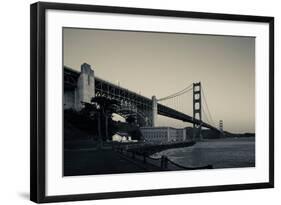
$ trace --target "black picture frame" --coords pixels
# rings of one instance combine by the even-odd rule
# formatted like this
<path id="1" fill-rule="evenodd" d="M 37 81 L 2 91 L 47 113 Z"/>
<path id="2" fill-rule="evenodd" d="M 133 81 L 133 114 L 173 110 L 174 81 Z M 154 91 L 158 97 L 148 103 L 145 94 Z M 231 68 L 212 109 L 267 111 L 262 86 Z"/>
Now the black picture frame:
<path id="1" fill-rule="evenodd" d="M 221 191 L 267 188 L 274 188 L 274 17 L 238 15 L 181 11 L 163 10 L 136 8 L 116 7 L 75 4 L 55 3 L 39 2 L 31 5 L 30 10 L 30 76 L 30 111 L 31 109 L 30 118 L 30 187 L 30 199 L 35 202 L 39 203 L 68 201 L 85 200 L 91 200 L 115 198 L 132 197 L 163 195 Z M 269 181 L 261 183 L 238 184 L 184 188 L 178 188 L 151 190 L 116 192 L 67 195 L 53 196 L 46 196 L 46 168 L 45 151 L 46 141 L 45 137 L 46 131 L 45 123 L 46 109 L 46 81 L 45 76 L 46 72 L 45 63 L 45 42 L 46 32 L 45 28 L 46 24 L 46 13 L 47 9 L 74 11 L 98 12 L 105 13 L 116 13 L 134 15 L 164 16 L 186 18 L 225 20 L 234 21 L 261 22 L 269 24 L 269 103 Z"/>

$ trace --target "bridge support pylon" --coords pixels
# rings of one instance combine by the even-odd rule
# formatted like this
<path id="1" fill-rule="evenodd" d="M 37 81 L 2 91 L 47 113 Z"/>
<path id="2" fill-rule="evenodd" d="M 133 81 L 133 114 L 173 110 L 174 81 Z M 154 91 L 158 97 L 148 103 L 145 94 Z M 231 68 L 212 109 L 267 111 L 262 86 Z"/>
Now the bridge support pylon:
<path id="1" fill-rule="evenodd" d="M 223 120 L 219 120 L 219 124 L 220 136 L 223 137 L 224 137 L 223 124 Z"/>
<path id="2" fill-rule="evenodd" d="M 152 96 L 152 127 L 155 127 L 156 125 L 156 124 L 158 109 L 156 96 Z"/>
<path id="3" fill-rule="evenodd" d="M 199 83 L 193 83 L 193 119 L 197 120 L 201 122 L 202 122 L 202 112 L 201 107 L 202 109 L 201 102 L 201 82 L 197 82 Z M 202 140 L 203 138 L 201 132 L 201 124 L 195 123 L 193 123 L 193 139 L 196 140 Z"/>
<path id="4" fill-rule="evenodd" d="M 83 108 L 83 106 L 81 102 L 84 102 L 91 103 L 91 100 L 94 96 L 95 98 L 95 80 L 94 71 L 92 70 L 90 65 L 86 63 L 83 63 L 81 66 L 81 72 L 78 78 L 77 87 L 77 88 L 75 91 L 75 108 L 78 112 L 79 111 Z"/>

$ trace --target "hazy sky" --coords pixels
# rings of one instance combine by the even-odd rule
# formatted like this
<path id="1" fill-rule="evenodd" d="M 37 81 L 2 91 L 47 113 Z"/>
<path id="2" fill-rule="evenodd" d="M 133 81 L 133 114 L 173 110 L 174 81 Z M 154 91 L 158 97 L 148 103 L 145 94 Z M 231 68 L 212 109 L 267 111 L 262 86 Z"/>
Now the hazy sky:
<path id="1" fill-rule="evenodd" d="M 169 95 L 182 89 L 192 83 L 201 81 L 210 111 L 214 122 L 218 125 L 218 120 L 223 120 L 225 130 L 232 132 L 255 132 L 255 38 L 249 37 L 216 36 L 210 35 L 178 34 L 123 31 L 78 29 L 64 28 L 63 32 L 64 40 L 64 64 L 76 70 L 80 71 L 80 65 L 85 62 L 91 65 L 95 72 L 95 75 L 99 77 L 114 83 L 118 83 L 122 86 L 150 98 L 154 94 L 158 99 Z M 192 116 L 192 94 L 189 93 L 177 99 L 162 103 L 170 106 Z M 172 120 L 158 115 L 158 125 L 178 127 L 188 126 L 188 124 L 177 120 Z M 207 122 L 206 117 L 202 119 Z"/>

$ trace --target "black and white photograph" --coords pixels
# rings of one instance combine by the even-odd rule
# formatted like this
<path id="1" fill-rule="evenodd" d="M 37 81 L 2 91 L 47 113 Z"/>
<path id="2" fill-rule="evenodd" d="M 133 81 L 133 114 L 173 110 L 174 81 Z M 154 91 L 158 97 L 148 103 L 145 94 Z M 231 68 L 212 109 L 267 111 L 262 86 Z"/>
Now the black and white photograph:
<path id="1" fill-rule="evenodd" d="M 96 29 L 88 28 L 75 28 L 63 27 L 63 171 L 63 176 L 69 176 L 147 172 L 154 172 L 188 170 L 200 170 L 255 167 L 255 37 L 251 36 L 208 35 L 198 34 Z"/>

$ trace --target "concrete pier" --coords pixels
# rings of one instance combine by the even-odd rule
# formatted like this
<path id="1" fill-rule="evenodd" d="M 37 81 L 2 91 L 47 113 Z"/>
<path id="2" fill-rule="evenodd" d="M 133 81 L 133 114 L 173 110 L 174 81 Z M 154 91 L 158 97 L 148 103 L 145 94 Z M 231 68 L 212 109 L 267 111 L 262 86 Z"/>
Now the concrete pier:
<path id="1" fill-rule="evenodd" d="M 152 96 L 152 127 L 155 127 L 156 126 L 156 122 L 157 118 L 158 108 L 156 96 Z"/>
<path id="2" fill-rule="evenodd" d="M 82 103 L 80 102 L 85 102 L 90 103 L 92 98 L 95 96 L 95 81 L 94 72 L 89 64 L 84 63 L 84 64 L 81 65 L 81 72 L 78 79 L 77 85 L 76 98 L 75 107 L 78 111 L 82 109 L 83 107 Z"/>

